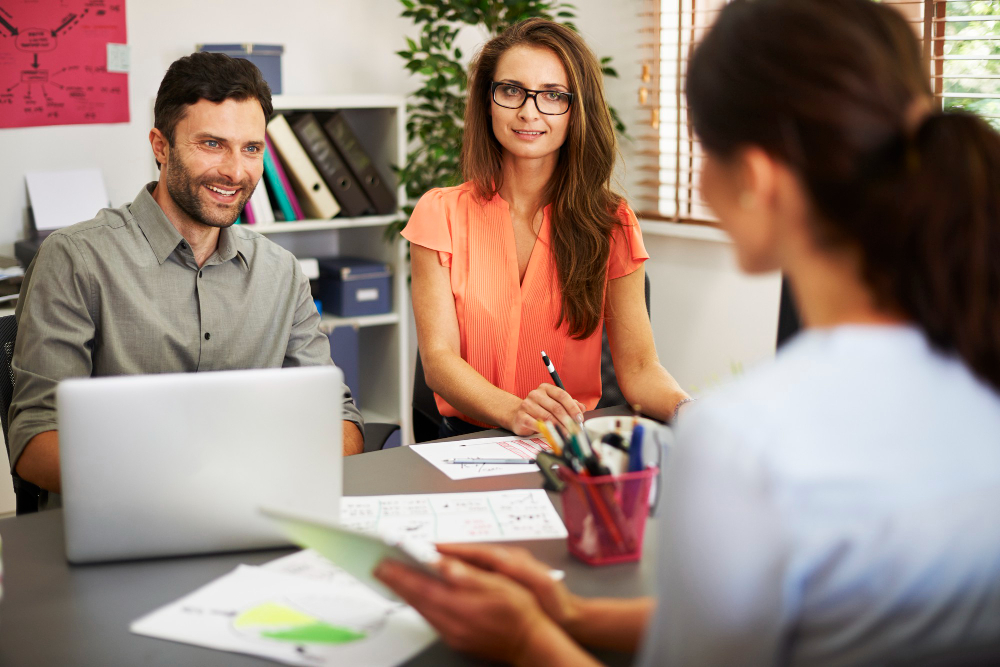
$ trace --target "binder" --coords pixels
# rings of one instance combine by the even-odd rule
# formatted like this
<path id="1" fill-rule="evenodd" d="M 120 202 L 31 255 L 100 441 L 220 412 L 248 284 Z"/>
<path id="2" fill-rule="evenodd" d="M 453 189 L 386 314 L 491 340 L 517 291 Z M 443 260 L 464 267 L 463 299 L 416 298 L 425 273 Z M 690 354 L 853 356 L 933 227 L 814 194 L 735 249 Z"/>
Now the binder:
<path id="1" fill-rule="evenodd" d="M 289 179 L 306 215 L 316 219 L 329 219 L 340 213 L 340 206 L 334 197 L 311 161 L 283 115 L 278 114 L 268 123 L 267 132 L 280 157 L 288 169 Z"/>
<path id="2" fill-rule="evenodd" d="M 369 212 L 373 208 L 371 203 L 346 164 L 323 131 L 315 115 L 310 112 L 294 115 L 290 120 L 292 129 L 340 205 L 344 214 L 350 217 L 356 217 Z"/>
<path id="3" fill-rule="evenodd" d="M 375 165 L 360 143 L 341 112 L 337 111 L 324 117 L 323 128 L 334 145 L 346 162 L 368 197 L 374 205 L 376 213 L 385 215 L 395 213 L 397 208 L 396 196 L 392 189 L 381 176 Z"/>
<path id="4" fill-rule="evenodd" d="M 252 225 L 256 223 L 256 219 L 253 213 L 251 201 L 248 199 L 241 214 L 241 217 L 244 224 Z"/>
<path id="5" fill-rule="evenodd" d="M 268 189 L 273 198 L 285 221 L 294 221 L 298 219 L 292 205 L 285 185 L 279 176 L 276 157 L 270 144 L 265 135 L 267 146 L 263 156 L 264 176 L 267 182 Z"/>
<path id="6" fill-rule="evenodd" d="M 279 155 L 274 148 L 273 143 L 268 135 L 265 135 L 265 141 L 268 148 L 272 153 L 275 169 L 294 212 L 296 220 L 304 220 L 306 217 L 289 179 L 283 166 Z"/>
<path id="7" fill-rule="evenodd" d="M 258 183 L 250 199 L 250 204 L 255 219 L 258 224 L 267 224 L 275 222 L 275 217 L 270 202 L 266 185 L 262 177 Z"/>

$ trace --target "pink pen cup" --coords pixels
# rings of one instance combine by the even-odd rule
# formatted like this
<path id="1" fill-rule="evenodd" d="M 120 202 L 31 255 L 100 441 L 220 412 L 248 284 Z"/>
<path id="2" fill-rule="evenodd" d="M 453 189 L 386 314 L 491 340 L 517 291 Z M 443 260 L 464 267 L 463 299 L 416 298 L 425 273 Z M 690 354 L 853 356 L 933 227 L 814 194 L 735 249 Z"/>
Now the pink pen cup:
<path id="1" fill-rule="evenodd" d="M 562 492 L 563 517 L 568 533 L 568 549 L 573 556 L 590 565 L 601 565 L 637 561 L 641 557 L 645 525 L 649 511 L 649 497 L 652 483 L 660 471 L 654 466 L 641 471 L 614 476 L 587 477 L 578 475 L 566 466 L 560 466 L 557 472 L 566 485 Z"/>

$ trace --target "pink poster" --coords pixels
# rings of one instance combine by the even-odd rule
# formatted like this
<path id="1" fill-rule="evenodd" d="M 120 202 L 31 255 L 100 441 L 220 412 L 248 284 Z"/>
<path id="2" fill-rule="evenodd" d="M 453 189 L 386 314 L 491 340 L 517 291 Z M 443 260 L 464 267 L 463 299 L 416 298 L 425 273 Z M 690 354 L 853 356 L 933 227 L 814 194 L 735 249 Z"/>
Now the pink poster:
<path id="1" fill-rule="evenodd" d="M 0 128 L 77 124 L 128 122 L 128 50 L 126 44 L 125 0 L 0 0 Z"/>

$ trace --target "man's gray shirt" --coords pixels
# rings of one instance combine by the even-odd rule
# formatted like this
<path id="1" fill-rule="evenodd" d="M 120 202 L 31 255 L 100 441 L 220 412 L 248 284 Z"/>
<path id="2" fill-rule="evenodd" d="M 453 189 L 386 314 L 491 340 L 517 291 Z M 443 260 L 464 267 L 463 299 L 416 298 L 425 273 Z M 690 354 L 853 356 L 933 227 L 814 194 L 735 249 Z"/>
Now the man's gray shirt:
<path id="1" fill-rule="evenodd" d="M 56 429 L 55 388 L 59 380 L 71 377 L 283 367 L 332 364 L 328 338 L 317 328 L 320 320 L 299 262 L 291 253 L 243 225 L 221 229 L 216 252 L 199 268 L 190 247 L 150 195 L 157 183 L 149 183 L 132 202 L 115 209 L 102 209 L 94 219 L 53 232 L 44 242 L 25 276 L 16 313 L 19 327 L 12 364 L 16 381 L 9 416 L 10 463 L 12 471 L 29 440 L 39 433 Z M 343 402 L 344 418 L 363 428 L 363 421 L 345 384 Z"/>

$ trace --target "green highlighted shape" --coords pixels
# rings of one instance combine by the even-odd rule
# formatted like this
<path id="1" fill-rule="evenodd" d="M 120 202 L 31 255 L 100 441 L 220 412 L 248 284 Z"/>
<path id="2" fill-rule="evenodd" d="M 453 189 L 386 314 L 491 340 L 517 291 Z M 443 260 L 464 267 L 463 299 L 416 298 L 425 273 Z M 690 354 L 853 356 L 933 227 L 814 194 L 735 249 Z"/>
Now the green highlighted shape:
<path id="1" fill-rule="evenodd" d="M 234 626 L 238 629 L 261 628 L 260 637 L 288 642 L 326 644 L 332 645 L 349 643 L 366 637 L 365 633 L 328 624 L 315 617 L 283 604 L 268 602 L 252 608 L 240 614 L 234 621 Z"/>
<path id="2" fill-rule="evenodd" d="M 310 625 L 291 628 L 279 631 L 263 631 L 260 636 L 272 639 L 291 642 L 315 643 L 320 644 L 343 644 L 366 638 L 365 634 L 349 629 L 330 625 L 323 622 L 319 622 Z"/>

